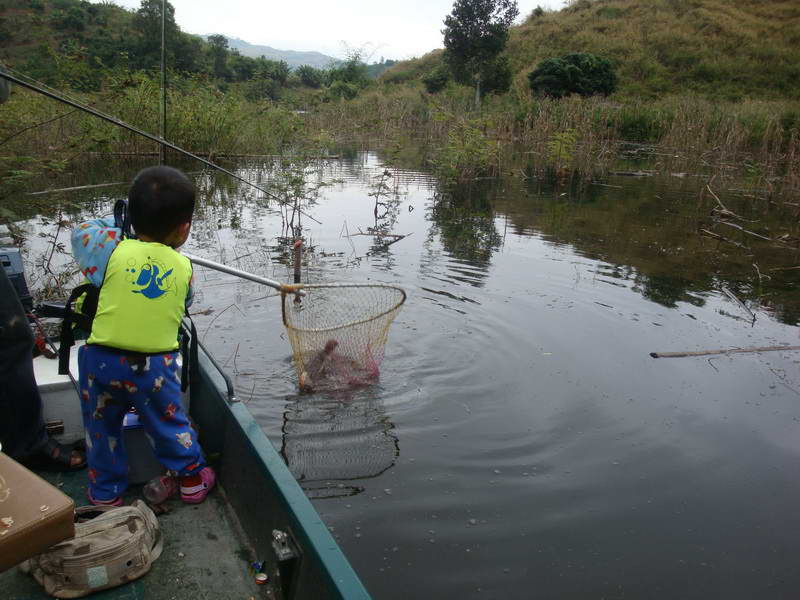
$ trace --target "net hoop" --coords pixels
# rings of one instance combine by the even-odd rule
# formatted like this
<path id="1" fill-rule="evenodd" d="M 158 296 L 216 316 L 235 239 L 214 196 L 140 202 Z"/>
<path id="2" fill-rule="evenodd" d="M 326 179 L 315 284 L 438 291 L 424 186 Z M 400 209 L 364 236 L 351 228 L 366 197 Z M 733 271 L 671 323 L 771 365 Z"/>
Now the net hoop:
<path id="1" fill-rule="evenodd" d="M 365 283 L 331 283 L 329 284 L 307 284 L 285 285 L 281 287 L 282 304 L 282 317 L 284 326 L 293 330 L 306 333 L 322 333 L 336 331 L 346 327 L 354 326 L 372 321 L 399 309 L 406 301 L 407 295 L 404 289 L 398 286 L 387 284 Z M 287 322 L 286 299 L 288 294 L 293 294 L 300 290 L 306 290 L 312 293 L 314 289 L 342 289 L 340 288 L 373 289 L 389 289 L 400 293 L 400 299 L 391 307 L 377 314 L 365 318 L 344 323 L 332 327 L 312 328 L 304 328 Z"/>

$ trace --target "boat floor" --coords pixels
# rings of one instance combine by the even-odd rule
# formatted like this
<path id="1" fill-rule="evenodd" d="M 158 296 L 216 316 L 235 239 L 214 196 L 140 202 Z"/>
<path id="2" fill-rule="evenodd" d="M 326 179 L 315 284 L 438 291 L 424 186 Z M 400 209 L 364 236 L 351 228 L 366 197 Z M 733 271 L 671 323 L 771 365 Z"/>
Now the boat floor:
<path id="1" fill-rule="evenodd" d="M 169 511 L 158 516 L 164 539 L 163 553 L 146 576 L 125 585 L 93 594 L 91 598 L 97 600 L 224 599 L 272 599 L 276 597 L 270 586 L 257 585 L 247 569 L 255 558 L 225 498 L 224 489 L 218 488 L 211 493 L 204 503 L 195 506 L 185 505 L 176 497 L 163 505 Z M 50 598 L 32 577 L 14 568 L 0 574 L 0 595 L 5 600 L 34 600 Z M 39 474 L 74 499 L 77 507 L 86 504 L 86 470 L 76 472 L 45 474 Z M 142 486 L 132 486 L 125 498 L 127 504 L 140 496 Z"/>

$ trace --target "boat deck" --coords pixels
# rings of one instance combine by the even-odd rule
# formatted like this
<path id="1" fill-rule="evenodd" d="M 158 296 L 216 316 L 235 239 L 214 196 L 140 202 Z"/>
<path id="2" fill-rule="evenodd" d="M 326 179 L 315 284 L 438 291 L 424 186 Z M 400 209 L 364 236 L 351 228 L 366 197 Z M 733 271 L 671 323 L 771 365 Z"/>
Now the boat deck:
<path id="1" fill-rule="evenodd" d="M 158 516 L 164 539 L 163 553 L 146 576 L 125 585 L 93 594 L 91 598 L 99 600 L 175 600 L 231 598 L 246 600 L 251 598 L 272 599 L 276 597 L 270 586 L 257 585 L 247 569 L 255 558 L 240 529 L 237 521 L 226 501 L 223 489 L 215 489 L 203 504 L 193 506 L 185 505 L 178 499 L 170 499 L 164 506 L 169 511 Z M 34 600 L 50 598 L 32 577 L 14 568 L 0 574 L 0 595 L 5 600 Z M 86 470 L 70 473 L 39 474 L 74 499 L 77 506 L 86 504 Z M 132 486 L 125 499 L 128 504 L 141 495 L 141 486 Z"/>

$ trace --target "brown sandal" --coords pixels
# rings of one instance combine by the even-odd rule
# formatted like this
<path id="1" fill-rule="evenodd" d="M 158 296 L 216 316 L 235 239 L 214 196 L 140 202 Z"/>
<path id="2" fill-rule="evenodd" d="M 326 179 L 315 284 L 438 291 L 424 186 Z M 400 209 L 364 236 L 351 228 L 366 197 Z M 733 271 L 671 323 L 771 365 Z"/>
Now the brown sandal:
<path id="1" fill-rule="evenodd" d="M 28 456 L 21 460 L 20 463 L 32 470 L 39 470 L 61 472 L 67 472 L 80 470 L 86 467 L 86 461 L 85 454 L 72 446 L 59 443 L 52 438 L 48 438 L 48 440 L 37 453 Z M 77 456 L 81 459 L 79 463 L 73 465 L 73 457 Z"/>

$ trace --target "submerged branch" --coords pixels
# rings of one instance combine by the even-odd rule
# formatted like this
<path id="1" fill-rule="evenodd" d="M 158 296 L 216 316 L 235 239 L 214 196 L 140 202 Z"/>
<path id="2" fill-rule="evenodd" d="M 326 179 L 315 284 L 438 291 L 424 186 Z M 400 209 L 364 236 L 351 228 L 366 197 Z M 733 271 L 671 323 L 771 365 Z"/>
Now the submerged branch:
<path id="1" fill-rule="evenodd" d="M 711 350 L 692 352 L 651 352 L 650 355 L 653 358 L 670 358 L 687 357 L 716 355 L 738 353 L 753 353 L 775 351 L 796 351 L 800 350 L 800 346 L 770 346 L 766 347 L 759 347 L 743 348 L 727 349 Z"/>

